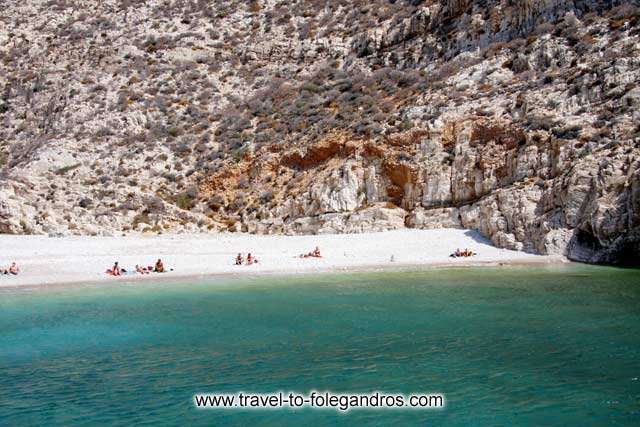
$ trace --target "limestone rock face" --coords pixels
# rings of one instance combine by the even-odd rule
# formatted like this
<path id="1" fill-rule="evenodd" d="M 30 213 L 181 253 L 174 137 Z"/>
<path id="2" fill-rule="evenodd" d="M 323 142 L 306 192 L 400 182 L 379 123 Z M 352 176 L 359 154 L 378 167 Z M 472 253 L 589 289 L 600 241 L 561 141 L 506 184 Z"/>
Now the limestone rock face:
<path id="1" fill-rule="evenodd" d="M 351 168 L 347 165 L 333 171 L 327 180 L 321 184 L 312 187 L 310 194 L 311 199 L 317 204 L 316 213 L 326 213 L 352 211 L 360 206 L 365 196 L 359 191 L 363 181 L 359 179 Z"/>
<path id="2" fill-rule="evenodd" d="M 4 234 L 21 234 L 29 231 L 30 224 L 27 219 L 35 216 L 35 210 L 29 206 L 23 206 L 19 197 L 20 192 L 16 193 L 16 185 L 3 184 L 0 188 L 0 232 Z"/>
<path id="3" fill-rule="evenodd" d="M 373 148 L 366 143 L 354 143 L 348 160 L 338 157 L 328 158 L 314 173 L 289 171 L 298 178 L 296 197 L 286 199 L 267 220 L 248 217 L 251 232 L 300 234 L 347 233 L 384 230 L 405 227 L 416 228 L 465 228 L 477 230 L 499 247 L 545 254 L 564 255 L 576 260 L 591 262 L 613 262 L 636 250 L 639 223 L 640 183 L 638 168 L 640 160 L 638 147 L 630 144 L 613 144 L 593 152 L 584 150 L 581 144 L 564 143 L 539 133 L 531 135 L 516 131 L 508 122 L 489 122 L 483 118 L 470 118 L 454 123 L 445 123 L 428 133 L 414 132 L 395 136 L 395 142 Z M 414 161 L 397 160 L 410 155 Z M 411 143 L 399 144 L 400 139 Z"/>
<path id="4" fill-rule="evenodd" d="M 626 264 L 632 265 L 638 262 L 633 259 L 639 253 L 638 230 L 640 223 L 638 213 L 638 186 L 640 185 L 639 162 L 637 157 L 620 156 L 598 159 L 590 158 L 578 165 L 574 172 L 575 177 L 570 182 L 574 185 L 566 189 L 576 191 L 579 195 L 568 199 L 574 202 L 568 216 L 569 220 L 576 224 L 575 232 L 568 247 L 568 254 L 571 258 L 583 261 L 610 263 L 619 260 Z M 586 167 L 591 167 L 591 173 L 587 172 Z M 576 200 L 583 202 L 577 207 Z M 588 191 L 584 191 L 586 186 L 590 186 Z"/>
<path id="5" fill-rule="evenodd" d="M 462 228 L 459 209 L 455 208 L 440 208 L 426 209 L 422 207 L 418 207 L 409 214 L 406 219 L 406 225 L 411 228 L 429 229 L 448 228 Z"/>
<path id="6" fill-rule="evenodd" d="M 305 216 L 286 223 L 278 221 L 271 221 L 249 222 L 249 231 L 264 234 L 274 234 L 278 233 L 293 234 L 327 234 L 373 232 L 384 231 L 403 228 L 407 212 L 400 208 L 388 206 L 384 205 L 373 205 L 355 212 L 337 213 L 327 213 L 312 217 Z"/>

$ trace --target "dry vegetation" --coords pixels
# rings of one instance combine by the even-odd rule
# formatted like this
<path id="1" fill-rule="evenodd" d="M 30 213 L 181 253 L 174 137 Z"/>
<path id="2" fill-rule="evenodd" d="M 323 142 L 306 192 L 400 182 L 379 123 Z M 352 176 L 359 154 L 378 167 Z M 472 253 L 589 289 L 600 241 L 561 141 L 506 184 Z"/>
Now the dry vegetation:
<path id="1" fill-rule="evenodd" d="M 136 0 L 108 1 L 9 1 L 1 17 L 0 52 L 0 163 L 4 181 L 36 173 L 27 191 L 33 193 L 33 229 L 51 220 L 66 223 L 58 206 L 82 209 L 74 214 L 90 216 L 84 222 L 120 230 L 191 225 L 206 231 L 231 217 L 248 213 L 247 200 L 273 201 L 268 182 L 253 189 L 252 175 L 239 182 L 233 194 L 201 194 L 202 184 L 251 158 L 264 171 L 273 153 L 310 146 L 335 134 L 369 145 L 372 153 L 379 145 L 401 146 L 401 138 L 420 141 L 436 123 L 454 113 L 491 118 L 498 114 L 509 119 L 512 129 L 482 128 L 475 137 L 480 145 L 497 137 L 508 146 L 526 144 L 525 132 L 545 131 L 562 141 L 586 138 L 600 146 L 620 137 L 638 139 L 640 128 L 627 124 L 637 107 L 637 81 L 606 80 L 611 69 L 637 67 L 640 13 L 635 2 L 576 2 L 576 14 L 545 10 L 524 20 L 497 16 L 485 2 L 397 0 L 271 1 Z M 33 161 L 69 156 L 65 164 L 55 160 L 49 169 L 37 169 Z M 574 97 L 570 105 L 553 105 L 558 99 Z M 540 97 L 549 97 L 547 107 L 540 108 Z M 576 119 L 569 123 L 559 120 L 567 114 Z"/>

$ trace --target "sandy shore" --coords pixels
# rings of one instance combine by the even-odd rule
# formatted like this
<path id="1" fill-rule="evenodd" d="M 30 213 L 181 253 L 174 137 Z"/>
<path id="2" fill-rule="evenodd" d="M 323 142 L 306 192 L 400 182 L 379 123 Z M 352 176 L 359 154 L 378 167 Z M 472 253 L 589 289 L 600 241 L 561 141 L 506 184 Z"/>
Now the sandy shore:
<path id="1" fill-rule="evenodd" d="M 235 234 L 104 237 L 75 237 L 53 238 L 41 236 L 20 236 L 0 235 L 0 265 L 5 266 L 15 260 L 22 269 L 20 276 L 0 276 L 0 287 L 27 286 L 68 283 L 111 282 L 135 280 L 177 279 L 219 275 L 240 275 L 304 273 L 414 267 L 470 266 L 504 263 L 548 263 L 561 262 L 560 258 L 535 255 L 495 248 L 476 232 L 456 229 L 434 230 L 401 230 L 378 233 L 308 236 L 262 236 Z M 162 259 L 166 267 L 175 271 L 162 275 L 128 275 L 117 279 L 103 273 L 117 260 L 123 268 L 133 270 L 136 264 L 153 265 L 157 258 Z M 256 266 L 234 266 L 234 259 L 238 252 L 254 254 L 260 261 Z M 457 248 L 467 248 L 477 253 L 477 257 L 456 259 L 448 257 Z M 311 251 L 318 245 L 324 256 L 320 259 L 300 259 L 297 255 Z"/>

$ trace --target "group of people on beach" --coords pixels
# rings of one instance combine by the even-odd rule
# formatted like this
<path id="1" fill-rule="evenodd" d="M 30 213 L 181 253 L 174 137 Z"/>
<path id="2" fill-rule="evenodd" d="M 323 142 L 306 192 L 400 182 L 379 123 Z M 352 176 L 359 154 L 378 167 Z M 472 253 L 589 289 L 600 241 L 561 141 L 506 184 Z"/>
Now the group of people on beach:
<path id="1" fill-rule="evenodd" d="M 455 252 L 450 255 L 450 257 L 454 258 L 465 257 L 470 257 L 475 256 L 478 254 L 465 248 L 465 250 L 461 251 L 458 247 Z"/>
<path id="2" fill-rule="evenodd" d="M 306 254 L 301 254 L 300 253 L 299 258 L 322 258 L 321 253 L 319 247 L 316 247 L 314 250 Z"/>
<path id="3" fill-rule="evenodd" d="M 250 253 L 247 254 L 246 261 L 240 252 L 238 253 L 235 260 L 235 265 L 251 265 L 256 264 L 260 261 L 256 258 Z M 322 258 L 321 253 L 319 247 L 316 247 L 314 250 L 306 254 L 300 254 L 298 258 Z"/>
<path id="4" fill-rule="evenodd" d="M 155 264 L 155 266 L 150 266 L 144 267 L 136 264 L 135 271 L 128 272 L 125 268 L 120 267 L 118 262 L 116 261 L 111 269 L 106 269 L 106 274 L 112 276 L 121 276 L 125 274 L 142 274 L 159 273 L 163 273 L 166 271 L 164 265 L 160 259 L 158 259 Z"/>
<path id="5" fill-rule="evenodd" d="M 154 267 L 149 266 L 145 267 L 138 265 L 135 266 L 135 272 L 129 272 L 125 269 L 119 266 L 119 263 L 116 261 L 111 269 L 106 269 L 106 274 L 112 276 L 121 276 L 125 274 L 140 274 L 161 273 L 165 272 L 165 268 L 161 260 L 158 259 Z M 235 265 L 249 265 L 258 264 L 259 260 L 249 252 L 246 257 L 246 260 L 242 253 L 238 253 L 235 259 Z M 314 250 L 306 254 L 301 254 L 299 258 L 322 258 L 319 247 L 316 247 Z"/>
<path id="6" fill-rule="evenodd" d="M 146 267 L 136 264 L 134 271 L 128 271 L 124 268 L 120 267 L 119 263 L 116 261 L 111 269 L 106 269 L 106 274 L 112 276 L 121 276 L 127 274 L 138 274 L 163 273 L 167 271 L 161 259 L 158 259 L 154 266 L 148 266 Z M 259 260 L 250 253 L 248 253 L 246 259 L 239 252 L 235 260 L 235 265 L 249 265 L 258 264 Z M 19 275 L 20 269 L 15 261 L 7 268 L 0 268 L 0 275 Z M 451 258 L 463 258 L 476 256 L 476 253 L 468 249 L 460 250 L 458 247 L 455 252 L 450 255 Z M 305 254 L 300 254 L 298 258 L 323 258 L 318 246 L 312 251 Z M 395 261 L 393 255 L 391 261 Z M 174 271 L 172 269 L 168 271 Z"/>
<path id="7" fill-rule="evenodd" d="M 238 253 L 235 261 L 235 265 L 251 265 L 256 264 L 260 261 L 256 258 L 250 253 L 247 254 L 246 261 L 245 260 L 241 253 Z M 308 253 L 299 255 L 299 258 L 322 258 L 322 256 L 319 247 L 316 247 L 314 250 Z"/>
<path id="8" fill-rule="evenodd" d="M 0 268 L 0 274 L 7 275 L 18 275 L 20 271 L 20 270 L 16 262 L 12 262 L 10 266 L 7 268 Z"/>
<path id="9" fill-rule="evenodd" d="M 254 257 L 251 253 L 248 253 L 246 259 L 246 264 L 245 264 L 245 260 L 241 253 L 238 253 L 238 254 L 235 260 L 235 265 L 247 265 L 251 265 L 259 263 L 258 259 Z"/>

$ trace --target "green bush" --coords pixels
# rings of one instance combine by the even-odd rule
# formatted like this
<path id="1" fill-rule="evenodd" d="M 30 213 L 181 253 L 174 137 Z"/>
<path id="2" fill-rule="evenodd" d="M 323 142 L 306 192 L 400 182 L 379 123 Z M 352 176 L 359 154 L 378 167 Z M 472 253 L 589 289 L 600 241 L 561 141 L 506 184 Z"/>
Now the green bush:
<path id="1" fill-rule="evenodd" d="M 188 192 L 184 192 L 177 195 L 175 199 L 175 204 L 180 208 L 184 210 L 191 210 L 195 205 L 195 197 L 192 193 Z"/>
<path id="2" fill-rule="evenodd" d="M 56 175 L 64 175 L 69 172 L 78 168 L 81 166 L 81 162 L 76 164 L 60 168 L 57 170 L 55 172 Z"/>

